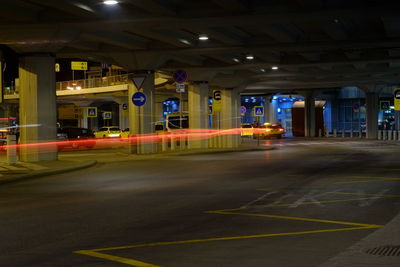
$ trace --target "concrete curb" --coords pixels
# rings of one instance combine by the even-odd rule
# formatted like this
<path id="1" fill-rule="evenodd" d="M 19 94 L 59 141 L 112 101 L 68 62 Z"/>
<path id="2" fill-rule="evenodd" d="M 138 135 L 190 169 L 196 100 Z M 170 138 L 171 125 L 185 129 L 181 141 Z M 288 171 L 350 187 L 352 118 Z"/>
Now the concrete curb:
<path id="1" fill-rule="evenodd" d="M 39 171 L 35 171 L 31 173 L 9 178 L 1 179 L 0 180 L 0 185 L 10 183 L 16 182 L 24 180 L 27 180 L 40 177 L 58 174 L 74 171 L 91 167 L 97 164 L 97 160 L 91 160 L 77 165 L 64 168 L 60 168 L 52 170 Z"/>
<path id="2" fill-rule="evenodd" d="M 262 151 L 272 150 L 276 150 L 278 148 L 276 147 L 266 147 L 262 148 L 255 148 L 235 149 L 220 150 L 204 151 L 200 151 L 176 152 L 165 153 L 164 155 L 174 155 L 178 156 L 193 155 L 215 154 L 229 153 L 242 152 Z"/>

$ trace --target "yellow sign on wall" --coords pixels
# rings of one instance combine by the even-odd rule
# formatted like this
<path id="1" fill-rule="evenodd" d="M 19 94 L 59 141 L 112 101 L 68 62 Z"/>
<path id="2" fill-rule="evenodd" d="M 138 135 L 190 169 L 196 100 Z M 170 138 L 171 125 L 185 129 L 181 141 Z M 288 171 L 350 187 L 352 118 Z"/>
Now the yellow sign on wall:
<path id="1" fill-rule="evenodd" d="M 87 70 L 88 68 L 88 64 L 87 62 L 75 61 L 71 61 L 71 70 Z"/>
<path id="2" fill-rule="evenodd" d="M 219 90 L 214 90 L 213 92 L 212 107 L 212 111 L 214 115 L 215 113 L 216 112 L 220 112 L 222 109 L 221 98 L 222 100 L 221 91 Z"/>
<path id="3" fill-rule="evenodd" d="M 394 91 L 394 109 L 396 110 L 400 110 L 400 88 L 395 88 Z"/>

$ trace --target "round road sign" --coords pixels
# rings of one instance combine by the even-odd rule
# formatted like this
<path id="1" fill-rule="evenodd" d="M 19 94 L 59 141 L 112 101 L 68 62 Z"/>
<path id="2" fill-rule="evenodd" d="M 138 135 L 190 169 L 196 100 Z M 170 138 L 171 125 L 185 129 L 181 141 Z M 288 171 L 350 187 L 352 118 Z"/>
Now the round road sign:
<path id="1" fill-rule="evenodd" d="M 186 72 L 182 70 L 176 70 L 173 74 L 173 78 L 175 82 L 179 83 L 183 83 L 187 80 L 188 76 Z"/>
<path id="2" fill-rule="evenodd" d="M 136 92 L 132 97 L 132 101 L 134 105 L 139 106 L 141 106 L 145 104 L 146 102 L 146 95 L 144 93 L 140 92 Z"/>

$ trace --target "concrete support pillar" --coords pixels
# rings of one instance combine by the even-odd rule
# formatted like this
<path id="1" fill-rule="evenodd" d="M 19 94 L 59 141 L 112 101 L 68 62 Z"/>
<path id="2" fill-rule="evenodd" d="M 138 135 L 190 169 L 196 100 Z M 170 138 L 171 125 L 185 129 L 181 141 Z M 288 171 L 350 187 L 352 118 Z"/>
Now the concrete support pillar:
<path id="1" fill-rule="evenodd" d="M 3 65 L 4 67 L 3 58 L 3 54 L 1 50 L 0 51 L 0 95 L 1 93 L 0 99 L 0 103 L 3 103 L 3 87 L 4 89 L 3 80 Z"/>
<path id="2" fill-rule="evenodd" d="M 370 139 L 377 139 L 378 135 L 378 94 L 375 92 L 366 92 L 366 126 L 367 138 Z"/>
<path id="3" fill-rule="evenodd" d="M 145 78 L 142 88 L 136 88 L 133 82 L 129 81 L 128 87 L 129 103 L 128 109 L 129 115 L 129 122 L 130 134 L 134 135 L 139 137 L 138 142 L 134 142 L 130 147 L 130 153 L 135 154 L 141 154 L 154 153 L 156 147 L 154 141 L 156 140 L 143 139 L 144 135 L 154 134 L 154 117 L 155 111 L 154 75 L 154 71 L 145 71 L 147 72 L 136 76 L 141 76 Z M 133 104 L 132 100 L 133 94 L 140 91 L 146 95 L 146 103 L 142 106 L 138 107 Z"/>
<path id="4" fill-rule="evenodd" d="M 120 113 L 120 109 L 119 104 L 117 105 L 113 104 L 111 107 L 112 116 L 111 120 L 109 120 L 112 126 L 117 126 L 118 124 L 121 129 L 121 126 L 119 125 L 120 119 L 119 121 Z"/>
<path id="5" fill-rule="evenodd" d="M 277 111 L 276 113 L 277 107 L 277 101 L 275 100 L 273 100 L 273 96 L 272 96 L 265 97 L 265 99 L 264 122 L 275 123 L 277 123 Z"/>
<path id="6" fill-rule="evenodd" d="M 125 102 L 124 104 L 119 104 L 119 126 L 121 130 L 126 130 L 124 129 L 129 128 L 129 115 L 128 106 Z M 125 109 L 123 108 L 126 107 Z"/>
<path id="7" fill-rule="evenodd" d="M 208 128 L 208 106 L 209 88 L 207 82 L 196 82 L 188 86 L 188 100 L 189 122 L 189 128 L 195 130 L 204 130 Z M 203 149 L 208 147 L 207 133 L 206 133 L 201 136 L 197 135 L 189 139 L 189 149 Z"/>
<path id="8" fill-rule="evenodd" d="M 272 96 L 268 96 L 264 98 L 265 103 L 264 110 L 264 122 L 270 122 L 272 120 L 271 116 L 272 100 Z"/>
<path id="9" fill-rule="evenodd" d="M 231 130 L 233 131 L 238 130 L 238 132 L 232 132 L 228 134 L 224 134 L 222 137 L 222 148 L 234 148 L 239 146 L 240 142 L 240 104 L 241 104 L 240 100 L 240 96 L 237 90 L 229 89 L 222 89 L 221 92 L 221 103 L 220 122 L 221 130 Z"/>
<path id="10" fill-rule="evenodd" d="M 87 106 L 88 108 L 91 104 L 91 102 L 82 101 L 76 102 L 73 104 L 81 110 L 81 114 L 80 118 L 78 122 L 78 126 L 84 128 L 89 128 L 89 119 L 87 115 Z"/>
<path id="11" fill-rule="evenodd" d="M 80 121 L 80 127 L 84 128 L 88 128 L 88 124 L 87 109 L 86 107 L 82 107 L 82 119 Z"/>
<path id="12" fill-rule="evenodd" d="M 20 59 L 19 75 L 20 91 L 20 125 L 22 125 L 20 132 L 20 141 L 22 144 L 54 142 L 56 139 L 56 126 L 57 118 L 56 101 L 55 78 L 55 73 L 54 69 L 55 63 L 55 58 L 49 55 L 41 54 L 39 55 L 25 56 Z M 56 144 L 47 144 L 35 146 L 22 146 L 20 152 L 20 160 L 28 162 L 34 162 L 46 160 L 57 160 Z"/>
<path id="13" fill-rule="evenodd" d="M 163 112 L 163 101 L 156 101 L 155 104 L 155 122 L 159 122 L 160 123 L 164 121 Z"/>
<path id="14" fill-rule="evenodd" d="M 305 137 L 315 137 L 315 118 L 315 101 L 314 97 L 311 96 L 313 95 L 308 94 L 305 98 L 304 116 L 305 128 Z"/>
<path id="15" fill-rule="evenodd" d="M 400 130 L 400 111 L 396 110 L 395 111 L 395 130 L 398 130 L 396 131 Z"/>

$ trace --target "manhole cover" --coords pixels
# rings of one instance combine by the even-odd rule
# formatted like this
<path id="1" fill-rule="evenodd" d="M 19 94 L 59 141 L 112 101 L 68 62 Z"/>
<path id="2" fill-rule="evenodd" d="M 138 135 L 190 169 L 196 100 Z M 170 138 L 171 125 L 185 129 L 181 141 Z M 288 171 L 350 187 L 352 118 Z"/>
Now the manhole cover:
<path id="1" fill-rule="evenodd" d="M 384 256 L 400 256 L 400 246 L 396 246 L 389 245 L 385 246 L 382 246 L 373 248 L 366 250 L 366 253 L 371 255 Z"/>

